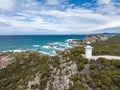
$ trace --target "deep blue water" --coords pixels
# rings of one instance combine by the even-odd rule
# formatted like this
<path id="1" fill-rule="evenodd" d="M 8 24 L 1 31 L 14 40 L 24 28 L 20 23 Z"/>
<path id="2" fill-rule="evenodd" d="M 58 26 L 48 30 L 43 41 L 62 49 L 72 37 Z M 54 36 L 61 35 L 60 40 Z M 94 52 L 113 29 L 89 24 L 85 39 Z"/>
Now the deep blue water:
<path id="1" fill-rule="evenodd" d="M 32 50 L 44 52 L 51 54 L 53 54 L 55 49 L 56 51 L 57 49 L 61 50 L 65 48 L 70 47 L 70 46 L 66 41 L 69 39 L 82 39 L 86 36 L 84 35 L 4 35 L 2 36 L 1 34 L 0 39 L 0 51 L 17 51 Z M 50 47 L 50 46 L 55 46 L 51 48 Z"/>

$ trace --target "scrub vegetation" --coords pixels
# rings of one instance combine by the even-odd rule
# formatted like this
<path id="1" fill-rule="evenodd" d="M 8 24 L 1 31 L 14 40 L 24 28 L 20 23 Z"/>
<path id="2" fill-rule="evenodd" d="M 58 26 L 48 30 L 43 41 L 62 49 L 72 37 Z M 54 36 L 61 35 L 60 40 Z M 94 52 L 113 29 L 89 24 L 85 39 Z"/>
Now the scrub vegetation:
<path id="1" fill-rule="evenodd" d="M 19 53 L 16 53 L 10 54 L 9 58 L 12 58 L 12 63 L 10 64 L 5 68 L 0 70 L 0 90 L 45 90 L 43 89 L 50 90 L 60 90 L 60 88 L 63 88 L 63 90 L 90 90 L 88 89 L 97 90 L 120 90 L 120 60 L 109 60 L 102 58 L 100 58 L 96 60 L 88 60 L 84 58 L 80 55 L 84 53 L 84 48 L 82 47 L 75 47 L 71 49 L 67 49 L 59 55 L 53 56 L 44 55 L 44 54 L 32 51 L 28 51 Z M 116 55 L 120 56 L 120 35 L 118 35 L 106 41 L 98 42 L 93 43 L 93 48 L 94 46 L 93 53 L 95 55 Z"/>

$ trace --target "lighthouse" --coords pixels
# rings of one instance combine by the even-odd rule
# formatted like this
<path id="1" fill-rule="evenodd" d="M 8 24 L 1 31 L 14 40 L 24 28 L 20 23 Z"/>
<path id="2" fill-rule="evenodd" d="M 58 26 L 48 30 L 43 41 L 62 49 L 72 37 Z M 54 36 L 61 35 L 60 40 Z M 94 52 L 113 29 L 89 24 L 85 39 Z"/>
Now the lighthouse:
<path id="1" fill-rule="evenodd" d="M 85 47 L 85 58 L 90 59 L 92 58 L 92 48 L 94 47 L 91 46 L 91 42 L 87 42 L 86 46 Z"/>

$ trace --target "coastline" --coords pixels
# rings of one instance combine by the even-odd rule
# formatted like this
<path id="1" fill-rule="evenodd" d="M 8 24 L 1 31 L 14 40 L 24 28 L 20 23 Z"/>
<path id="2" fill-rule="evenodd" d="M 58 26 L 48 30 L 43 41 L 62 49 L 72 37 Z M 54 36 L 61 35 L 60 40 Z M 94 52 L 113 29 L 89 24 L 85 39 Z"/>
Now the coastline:
<path id="1" fill-rule="evenodd" d="M 41 52 L 45 54 L 54 55 L 56 55 L 56 50 L 62 51 L 68 48 L 71 48 L 75 46 L 79 46 L 84 43 L 84 44 L 89 41 L 91 42 L 104 41 L 108 39 L 108 37 L 104 35 L 100 34 L 94 34 L 90 35 L 57 35 L 59 36 L 55 35 L 46 35 L 38 36 L 40 35 L 36 36 L 32 35 L 24 36 L 25 35 L 21 36 L 4 36 L 6 37 L 2 36 L 0 39 L 1 40 L 0 44 L 1 45 L 0 47 L 0 51 L 5 52 L 20 52 L 29 51 L 29 50 Z M 48 36 L 47 39 L 46 41 L 46 36 Z M 6 43 L 3 41 L 6 40 Z M 5 45 L 9 44 L 8 45 L 8 46 Z M 13 39 L 16 38 L 18 39 Z M 1 39 L 2 38 L 4 39 Z"/>
<path id="2" fill-rule="evenodd" d="M 39 86 L 40 88 L 43 87 L 39 90 L 43 90 L 44 87 L 46 90 L 46 88 L 51 89 L 51 87 L 57 90 L 62 89 L 66 90 L 65 89 L 71 88 L 71 86 L 76 88 L 76 82 L 80 82 L 79 87 L 82 83 L 82 87 L 88 88 L 92 90 L 95 87 L 91 87 L 91 83 L 86 83 L 91 81 L 89 80 L 92 80 L 95 86 L 96 85 L 97 86 L 96 81 L 93 80 L 101 80 L 100 78 L 94 77 L 93 76 L 93 75 L 102 76 L 103 74 L 101 71 L 100 73 L 101 69 L 104 73 L 104 76 L 109 77 L 102 82 L 103 83 L 110 78 L 110 79 L 115 78 L 116 75 L 119 75 L 119 66 L 120 60 L 116 59 L 118 58 L 111 59 L 111 55 L 109 55 L 110 59 L 106 58 L 102 57 L 95 59 L 97 60 L 93 59 L 89 60 L 81 56 L 81 54 L 84 54 L 84 48 L 82 47 L 73 47 L 68 49 L 63 50 L 63 52 L 58 52 L 59 54 L 55 56 L 51 56 L 47 54 L 42 53 L 37 51 L 33 51 L 13 52 L 1 52 L 0 66 L 1 76 L 1 84 L 3 89 L 6 88 L 6 82 L 10 81 L 10 84 L 8 84 L 8 86 L 10 85 L 15 86 L 20 89 L 19 87 L 22 85 L 25 86 L 20 88 L 24 89 L 23 88 L 25 87 L 28 88 L 28 89 L 33 88 L 31 87 L 37 83 L 37 87 L 35 87 L 36 90 Z M 103 53 L 103 52 L 98 53 L 99 50 L 95 47 L 96 50 L 98 50 L 96 54 L 101 56 L 100 54 L 104 55 L 106 57 L 106 54 L 109 54 L 109 51 Z M 112 43 L 108 44 L 109 39 L 108 41 L 102 42 L 98 42 L 103 44 L 107 43 L 108 47 Z M 109 73 L 114 73 L 115 77 L 114 75 L 112 78 L 111 76 Z M 17 82 L 21 82 L 21 78 L 23 83 L 24 84 L 20 84 Z M 104 45 L 100 44 L 100 46 L 102 46 L 105 48 Z M 115 53 L 112 49 L 113 54 L 115 54 Z M 106 69 L 106 67 L 108 72 L 107 74 Z M 28 77 L 27 80 L 26 82 L 26 77 Z M 103 49 L 101 50 L 105 51 L 105 49 Z M 113 41 L 115 41 L 114 38 Z M 98 47 L 99 45 L 99 44 L 97 45 Z M 42 85 L 45 84 L 45 86 Z M 118 72 L 116 73 L 113 72 Z M 12 88 L 14 87 L 9 87 Z M 79 90 L 81 89 L 76 89 Z M 92 77 L 91 75 L 92 73 Z"/>
<path id="3" fill-rule="evenodd" d="M 52 45 L 46 46 L 46 48 L 52 50 L 53 54 L 51 54 L 48 52 L 41 51 L 31 50 L 17 50 L 3 51 L 0 52 L 0 64 L 5 61 L 5 63 L 7 63 L 9 62 L 9 55 L 17 53 L 19 53 L 24 52 L 22 53 L 29 52 L 36 52 L 40 54 L 50 56 L 48 57 L 54 56 L 58 56 L 62 54 L 63 53 L 64 53 L 69 50 L 73 50 L 73 52 L 75 48 L 75 50 L 79 49 L 78 50 L 82 49 L 82 54 L 85 54 L 84 53 L 84 45 L 81 45 L 77 43 L 73 43 L 72 44 L 68 42 L 71 42 L 73 40 L 73 42 L 75 42 L 75 39 L 67 39 L 69 40 L 67 40 L 63 43 L 68 43 L 66 44 L 70 47 L 66 47 L 61 49 L 52 49 L 57 47 L 55 46 L 60 44 L 58 42 L 56 43 L 57 42 L 52 42 Z M 118 54 L 114 54 L 117 52 L 115 51 L 112 55 L 109 51 L 105 52 L 104 50 L 105 50 L 104 48 L 102 52 L 100 49 L 100 52 L 96 51 L 97 50 L 97 47 L 94 48 L 96 48 L 93 52 L 93 56 L 92 59 L 104 58 L 109 59 L 119 59 L 120 57 Z M 38 45 L 34 46 L 37 47 L 38 47 Z M 96 44 L 99 43 L 98 41 Z M 68 45 L 71 44 L 71 46 Z M 104 43 L 106 42 L 105 40 Z M 43 46 L 45 46 L 44 44 Z M 102 53 L 104 52 L 104 54 Z M 85 57 L 83 55 L 82 56 Z M 8 64 L 4 64 L 6 65 Z M 115 38 L 116 40 L 116 37 Z"/>
<path id="4" fill-rule="evenodd" d="M 3 52 L 10 52 L 8 51 L 13 52 L 11 51 L 15 52 L 19 52 L 31 50 L 34 51 L 42 52 L 46 54 L 54 55 L 56 53 L 53 51 L 58 50 L 64 50 L 66 48 L 71 48 L 72 45 L 69 45 L 67 41 L 71 40 L 78 39 L 82 40 L 86 35 L 36 35 L 38 36 L 32 35 L 24 35 L 20 36 L 22 35 L 18 36 L 16 35 L 14 36 L 0 36 L 0 51 Z"/>
<path id="5" fill-rule="evenodd" d="M 14 49 L 2 51 L 0 51 L 2 54 L 2 52 L 5 53 L 10 53 L 23 52 L 30 51 L 37 52 L 49 55 L 50 56 L 54 56 L 58 54 L 57 52 L 61 52 L 67 50 L 65 49 L 70 49 L 76 47 L 84 47 L 86 42 L 90 41 L 90 42 L 94 43 L 95 42 L 105 41 L 109 39 L 110 37 L 103 34 L 91 34 L 89 35 L 85 35 L 84 38 L 79 39 L 69 38 L 61 42 L 62 41 L 57 41 L 53 42 L 52 40 L 52 42 L 48 42 L 48 44 L 42 44 L 44 45 L 37 44 L 33 44 L 31 48 L 32 49 Z M 39 47 L 39 49 L 41 48 L 42 50 L 38 50 Z M 34 46 L 34 50 L 33 48 Z"/>
<path id="6" fill-rule="evenodd" d="M 79 45 L 75 43 L 71 44 L 70 45 L 69 41 L 80 40 L 82 39 L 68 39 L 63 42 L 58 42 L 60 41 L 56 42 L 49 42 L 48 44 L 38 45 L 36 44 L 32 45 L 31 49 L 14 49 L 2 51 L 0 51 L 1 53 L 4 52 L 2 53 L 13 52 L 11 53 L 20 52 L 33 51 L 35 51 L 45 54 L 52 56 L 55 56 L 56 55 L 56 51 L 65 51 L 63 50 L 68 49 Z M 38 49 L 43 49 L 41 50 L 36 50 Z"/>

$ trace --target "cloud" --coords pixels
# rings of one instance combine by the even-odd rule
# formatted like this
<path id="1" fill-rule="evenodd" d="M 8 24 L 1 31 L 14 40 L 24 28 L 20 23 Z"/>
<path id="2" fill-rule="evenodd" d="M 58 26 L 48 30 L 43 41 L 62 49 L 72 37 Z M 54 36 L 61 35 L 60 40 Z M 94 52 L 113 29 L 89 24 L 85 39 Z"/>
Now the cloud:
<path id="1" fill-rule="evenodd" d="M 116 14 L 119 14 L 120 12 L 119 3 L 120 5 L 120 3 L 117 2 L 117 0 L 97 0 L 97 4 L 98 6 L 99 7 L 95 8 L 97 12 L 105 14 L 114 14 L 112 15 Z"/>
<path id="2" fill-rule="evenodd" d="M 120 17 L 115 15 L 109 16 L 111 15 L 105 15 L 98 13 L 94 13 L 93 11 L 79 8 L 75 8 L 77 9 L 70 9 L 66 11 L 54 10 L 42 10 L 41 12 L 35 11 L 29 11 L 22 13 L 18 13 L 17 15 L 19 16 L 7 17 L 2 17 L 0 20 L 1 21 L 5 23 L 10 25 L 10 29 L 8 30 L 12 30 L 12 29 L 18 32 L 22 32 L 27 33 L 32 32 L 41 34 L 43 33 L 47 33 L 47 34 L 51 33 L 55 34 L 55 33 L 59 34 L 63 34 L 64 33 L 69 34 L 74 33 L 72 34 L 82 33 L 86 33 L 93 30 L 97 30 L 114 27 L 120 26 Z"/>
<path id="3" fill-rule="evenodd" d="M 120 26 L 116 27 L 106 28 L 105 29 L 95 30 L 91 32 L 88 33 L 105 33 L 103 32 L 112 33 L 120 33 Z"/>
<path id="4" fill-rule="evenodd" d="M 108 4 L 107 1 L 105 3 L 103 0 L 99 1 L 99 7 L 95 7 L 95 9 L 90 9 L 77 6 L 74 5 L 74 8 L 70 7 L 72 5 L 70 4 L 66 6 L 66 9 L 61 9 L 60 7 L 56 9 L 57 8 L 54 8 L 60 5 L 65 5 L 62 3 L 66 3 L 67 0 L 56 0 L 50 1 L 52 0 L 46 0 L 47 4 L 42 2 L 38 2 L 35 0 L 27 0 L 25 1 L 21 0 L 17 0 L 19 1 L 19 5 L 11 5 L 9 6 L 13 6 L 18 9 L 11 14 L 0 14 L 0 34 L 75 34 L 88 33 L 93 31 L 105 30 L 109 28 L 118 27 L 120 26 L 120 21 L 119 12 L 120 14 L 119 8 L 115 7 L 110 1 L 108 2 L 112 4 Z M 104 5 L 100 4 L 100 2 L 103 3 L 107 5 Z M 11 0 L 5 0 L 8 1 L 13 1 Z M 3 9 L 6 10 L 8 9 Z"/>
<path id="5" fill-rule="evenodd" d="M 0 0 L 0 10 L 5 10 L 9 11 L 13 10 L 15 6 L 15 2 L 17 1 L 14 0 Z"/>
<path id="6" fill-rule="evenodd" d="M 110 4 L 111 2 L 111 0 L 99 0 L 97 1 L 98 5 Z"/>
<path id="7" fill-rule="evenodd" d="M 6 26 L 4 27 L 9 26 L 9 24 L 2 22 L 0 22 L 0 27 L 3 27 Z"/>
<path id="8" fill-rule="evenodd" d="M 68 0 L 46 0 L 46 3 L 50 5 L 58 5 L 67 1 Z"/>

